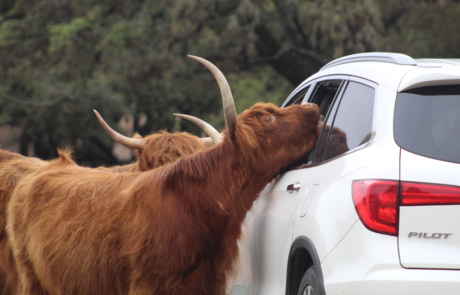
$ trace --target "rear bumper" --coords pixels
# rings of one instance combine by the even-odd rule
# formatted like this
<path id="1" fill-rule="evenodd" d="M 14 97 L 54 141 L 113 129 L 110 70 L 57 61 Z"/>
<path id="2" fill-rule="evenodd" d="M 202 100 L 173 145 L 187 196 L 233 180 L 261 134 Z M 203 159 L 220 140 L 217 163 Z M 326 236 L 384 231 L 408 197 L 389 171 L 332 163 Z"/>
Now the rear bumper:
<path id="1" fill-rule="evenodd" d="M 438 294 L 449 295 L 459 294 L 460 286 L 460 270 L 445 270 L 405 269 L 400 265 L 397 241 L 396 237 L 377 234 L 369 231 L 358 221 L 344 238 L 321 262 L 323 272 L 326 295 L 342 295 L 346 294 L 361 295 L 381 295 L 405 295 L 409 294 L 426 295 Z"/>
<path id="2" fill-rule="evenodd" d="M 386 295 L 408 295 L 406 294 L 429 295 L 435 294 L 452 295 L 459 294 L 460 286 L 460 272 L 456 271 L 431 270 L 388 269 L 388 270 L 376 272 L 364 277 L 357 277 L 351 280 L 344 282 L 335 281 L 326 283 L 325 288 L 327 295 L 359 294 Z"/>

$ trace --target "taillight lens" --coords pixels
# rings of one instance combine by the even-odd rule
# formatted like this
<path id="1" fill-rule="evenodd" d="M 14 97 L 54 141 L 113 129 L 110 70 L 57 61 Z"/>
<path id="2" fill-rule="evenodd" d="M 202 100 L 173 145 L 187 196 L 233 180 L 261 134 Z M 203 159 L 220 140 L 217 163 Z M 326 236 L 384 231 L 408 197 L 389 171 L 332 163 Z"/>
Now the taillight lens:
<path id="1" fill-rule="evenodd" d="M 397 235 L 398 201 L 398 182 L 389 180 L 355 180 L 353 183 L 352 192 L 354 204 L 358 214 L 363 224 L 370 230 L 379 233 L 391 235 Z"/>
<path id="2" fill-rule="evenodd" d="M 365 227 L 374 232 L 397 236 L 397 230 L 398 210 L 399 205 L 404 206 L 433 205 L 460 205 L 460 187 L 435 184 L 410 182 L 400 182 L 392 180 L 354 180 L 352 188 L 352 194 L 355 207 L 360 218 Z M 399 194 L 401 195 L 399 202 L 398 200 Z"/>
<path id="3" fill-rule="evenodd" d="M 460 188 L 458 187 L 424 183 L 402 182 L 401 185 L 402 186 L 401 193 L 401 205 L 411 206 L 422 205 L 441 205 L 460 204 Z"/>

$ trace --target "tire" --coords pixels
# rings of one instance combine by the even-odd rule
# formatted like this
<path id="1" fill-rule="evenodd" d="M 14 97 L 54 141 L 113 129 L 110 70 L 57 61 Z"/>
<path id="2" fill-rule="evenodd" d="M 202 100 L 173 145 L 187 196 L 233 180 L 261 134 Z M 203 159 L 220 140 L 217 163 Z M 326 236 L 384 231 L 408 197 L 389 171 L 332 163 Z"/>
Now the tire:
<path id="1" fill-rule="evenodd" d="M 319 291 L 318 284 L 316 276 L 316 271 L 314 266 L 311 266 L 305 273 L 301 281 L 299 288 L 298 295 L 319 295 Z"/>

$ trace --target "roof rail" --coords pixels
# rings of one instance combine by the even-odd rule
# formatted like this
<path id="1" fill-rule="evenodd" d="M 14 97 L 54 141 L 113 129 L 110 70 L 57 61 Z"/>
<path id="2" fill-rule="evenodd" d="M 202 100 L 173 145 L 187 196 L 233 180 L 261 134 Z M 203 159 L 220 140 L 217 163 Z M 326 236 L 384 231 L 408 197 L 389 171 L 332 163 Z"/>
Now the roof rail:
<path id="1" fill-rule="evenodd" d="M 321 68 L 320 71 L 328 68 L 342 64 L 354 62 L 367 61 L 371 61 L 386 62 L 403 65 L 409 65 L 416 66 L 417 64 L 414 59 L 407 55 L 398 53 L 378 52 L 370 52 L 366 53 L 362 53 L 354 54 L 342 57 L 334 60 L 330 62 Z"/>

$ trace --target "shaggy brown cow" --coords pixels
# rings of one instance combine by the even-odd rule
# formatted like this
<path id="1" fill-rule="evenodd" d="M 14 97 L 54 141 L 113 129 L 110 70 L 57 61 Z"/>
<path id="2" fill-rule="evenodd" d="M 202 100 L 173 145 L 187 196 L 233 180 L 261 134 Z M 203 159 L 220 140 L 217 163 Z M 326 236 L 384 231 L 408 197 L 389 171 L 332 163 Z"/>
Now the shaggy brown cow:
<path id="1" fill-rule="evenodd" d="M 179 158 L 185 157 L 218 143 L 223 139 L 220 133 L 209 124 L 195 117 L 189 116 L 182 117 L 191 121 L 208 134 L 209 138 L 200 138 L 185 132 L 168 133 L 162 130 L 160 133 L 152 134 L 144 138 L 137 134 L 134 138 L 126 137 L 118 133 L 109 126 L 103 119 L 95 109 L 94 111 L 99 121 L 107 133 L 117 142 L 125 146 L 135 150 L 136 161 L 130 164 L 111 167 L 97 167 L 100 169 L 115 172 L 122 172 L 145 171 L 160 167 L 174 162 Z"/>
<path id="2" fill-rule="evenodd" d="M 208 67 L 217 78 L 223 95 L 227 126 L 221 143 L 210 149 L 179 160 L 171 165 L 145 172 L 111 173 L 76 166 L 64 153 L 46 169 L 25 178 L 18 185 L 9 204 L 8 231 L 21 279 L 20 286 L 24 294 L 187 294 L 214 295 L 222 292 L 238 251 L 237 241 L 241 233 L 241 224 L 260 190 L 282 169 L 311 150 L 317 139 L 318 106 L 312 104 L 296 105 L 281 109 L 271 104 L 257 104 L 237 117 L 227 82 L 219 70 L 207 61 L 194 57 Z"/>
<path id="3" fill-rule="evenodd" d="M 97 168 L 115 173 L 129 171 L 144 171 L 152 169 L 172 163 L 179 158 L 187 156 L 220 142 L 222 139 L 220 133 L 207 123 L 197 118 L 190 116 L 184 116 L 184 118 L 193 122 L 206 132 L 211 138 L 201 138 L 184 132 L 178 133 L 172 133 L 163 132 L 156 134 L 149 135 L 143 139 L 140 136 L 136 139 L 127 138 L 110 128 L 98 113 L 94 111 L 100 122 L 104 128 L 114 140 L 129 147 L 135 148 L 137 159 L 134 163 L 120 166 Z M 23 156 L 19 154 L 3 150 L 0 150 L 0 295 L 16 294 L 17 275 L 12 255 L 11 248 L 7 239 L 5 228 L 6 218 L 6 207 L 11 196 L 13 190 L 18 181 L 27 175 L 37 170 L 48 163 L 37 158 Z"/>
<path id="4" fill-rule="evenodd" d="M 34 157 L 26 157 L 19 154 L 10 152 L 5 150 L 0 150 L 0 295 L 17 294 L 16 289 L 17 273 L 16 273 L 10 245 L 7 237 L 5 228 L 6 222 L 6 208 L 14 188 L 20 179 L 31 173 L 36 171 L 47 164 L 46 162 Z"/>

